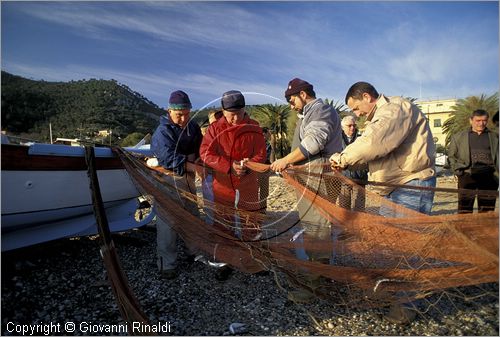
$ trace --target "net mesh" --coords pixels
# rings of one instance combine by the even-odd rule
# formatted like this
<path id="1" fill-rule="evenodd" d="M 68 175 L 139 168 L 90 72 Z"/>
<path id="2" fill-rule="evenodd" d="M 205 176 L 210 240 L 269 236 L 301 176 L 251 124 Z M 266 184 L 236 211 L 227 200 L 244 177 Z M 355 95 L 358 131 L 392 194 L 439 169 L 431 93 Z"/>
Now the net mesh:
<path id="1" fill-rule="evenodd" d="M 457 214 L 458 193 L 476 193 L 492 199 L 498 199 L 497 191 L 467 191 L 448 188 L 419 188 L 435 194 L 432 215 L 425 215 L 394 203 L 376 193 L 380 185 L 374 184 L 360 185 L 323 165 L 296 166 L 286 170 L 280 179 L 268 170 L 268 165 L 248 162 L 247 167 L 255 176 L 255 184 L 259 185 L 258 207 L 248 207 L 259 211 L 249 211 L 236 201 L 235 205 L 215 203 L 201 193 L 202 185 L 213 172 L 200 165 L 188 164 L 190 175 L 179 177 L 164 169 L 147 167 L 144 160 L 120 149 L 116 149 L 132 179 L 140 191 L 153 197 L 158 215 L 168 221 L 188 245 L 213 260 L 227 263 L 243 272 L 254 273 L 263 270 L 281 271 L 290 285 L 303 288 L 336 304 L 351 307 L 380 307 L 396 302 L 406 303 L 428 297 L 433 294 L 446 294 L 450 298 L 463 291 L 461 287 L 498 282 L 498 207 L 492 212 Z M 284 198 L 297 200 L 285 210 L 281 203 Z M 489 296 L 498 299 L 498 293 L 485 291 L 473 296 Z M 269 177 L 274 180 L 279 179 L 278 188 L 269 190 Z M 195 173 L 201 180 L 194 184 Z"/>

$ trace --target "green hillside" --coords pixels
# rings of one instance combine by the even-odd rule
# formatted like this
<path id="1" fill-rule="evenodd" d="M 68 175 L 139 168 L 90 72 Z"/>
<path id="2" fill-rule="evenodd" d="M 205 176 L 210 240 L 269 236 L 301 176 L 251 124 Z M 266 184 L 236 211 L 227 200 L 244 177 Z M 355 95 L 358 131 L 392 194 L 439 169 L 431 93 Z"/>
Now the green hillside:
<path id="1" fill-rule="evenodd" d="M 144 134 L 153 132 L 158 123 L 159 116 L 164 113 L 162 109 L 140 94 L 114 80 L 98 80 L 94 79 L 66 82 L 33 81 L 1 71 L 1 113 L 2 130 L 13 135 L 17 135 L 41 141 L 49 141 L 49 121 L 52 126 L 53 137 L 76 138 L 86 139 L 98 142 L 95 134 L 100 130 L 112 130 L 113 143 L 119 143 L 119 138 L 123 138 L 135 131 Z"/>

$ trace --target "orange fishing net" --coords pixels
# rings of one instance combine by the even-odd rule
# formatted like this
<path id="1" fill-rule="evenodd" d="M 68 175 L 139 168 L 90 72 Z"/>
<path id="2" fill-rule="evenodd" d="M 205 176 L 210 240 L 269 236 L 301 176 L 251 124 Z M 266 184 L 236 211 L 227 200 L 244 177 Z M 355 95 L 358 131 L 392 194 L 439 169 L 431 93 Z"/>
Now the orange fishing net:
<path id="1" fill-rule="evenodd" d="M 154 198 L 157 213 L 168 221 L 190 247 L 195 247 L 209 258 L 229 264 L 242 271 L 252 273 L 265 269 L 283 272 L 291 284 L 306 288 L 318 296 L 349 306 L 379 306 L 394 302 L 408 302 L 448 288 L 498 282 L 498 208 L 493 212 L 466 214 L 456 214 L 458 193 L 471 193 L 454 189 L 436 188 L 432 216 L 410 210 L 376 194 L 377 184 L 369 184 L 364 187 L 325 167 L 304 166 L 291 168 L 285 171 L 282 178 L 275 177 L 264 164 L 248 163 L 247 167 L 259 176 L 260 194 L 264 199 L 254 201 L 267 206 L 267 211 L 247 211 L 234 206 L 216 204 L 203 198 L 199 181 L 195 186 L 188 184 L 186 178 L 175 176 L 167 170 L 147 167 L 142 159 L 118 149 L 118 153 L 131 177 L 141 192 Z M 319 214 L 322 219 L 316 223 L 301 221 L 295 203 L 290 210 L 277 210 L 275 206 L 283 197 L 283 193 L 296 195 L 308 207 L 305 211 Z M 281 180 L 280 191 L 266 191 L 268 178 Z M 189 169 L 203 178 L 207 176 L 207 168 L 189 163 Z M 498 192 L 478 191 L 492 198 L 498 198 Z"/>

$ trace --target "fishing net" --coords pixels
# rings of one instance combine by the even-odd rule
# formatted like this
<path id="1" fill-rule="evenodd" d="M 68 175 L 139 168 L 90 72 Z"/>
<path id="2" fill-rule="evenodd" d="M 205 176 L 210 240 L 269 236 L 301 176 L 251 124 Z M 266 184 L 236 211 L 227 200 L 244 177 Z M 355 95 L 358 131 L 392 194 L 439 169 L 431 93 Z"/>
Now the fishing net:
<path id="1" fill-rule="evenodd" d="M 260 186 L 253 208 L 249 200 L 243 205 L 236 200 L 234 205 L 216 203 L 202 194 L 202 184 L 220 173 L 212 172 L 201 165 L 187 164 L 192 176 L 179 177 L 160 167 L 149 168 L 144 160 L 120 149 L 115 149 L 132 179 L 140 191 L 153 197 L 158 215 L 167 220 L 180 235 L 189 247 L 194 248 L 213 261 L 224 262 L 243 272 L 254 273 L 263 270 L 281 271 L 290 285 L 307 289 L 315 295 L 349 307 L 380 307 L 396 302 L 406 303 L 448 290 L 468 286 L 498 282 L 498 207 L 493 211 L 481 213 L 457 214 L 457 199 L 459 194 L 474 193 L 497 200 L 498 191 L 471 191 L 448 188 L 410 188 L 415 192 L 435 193 L 432 215 L 416 212 L 394 203 L 376 193 L 379 188 L 407 187 L 372 183 L 361 185 L 329 169 L 327 165 L 294 166 L 284 171 L 282 178 L 268 171 L 268 165 L 247 162 L 247 167 L 255 176 L 254 182 Z M 282 199 L 293 195 L 297 201 L 285 210 L 281 204 Z M 269 191 L 269 178 L 279 181 L 278 188 Z M 485 291 L 479 295 L 498 299 L 498 293 Z M 245 191 L 237 191 L 237 200 Z M 195 173 L 199 180 L 193 184 Z"/>

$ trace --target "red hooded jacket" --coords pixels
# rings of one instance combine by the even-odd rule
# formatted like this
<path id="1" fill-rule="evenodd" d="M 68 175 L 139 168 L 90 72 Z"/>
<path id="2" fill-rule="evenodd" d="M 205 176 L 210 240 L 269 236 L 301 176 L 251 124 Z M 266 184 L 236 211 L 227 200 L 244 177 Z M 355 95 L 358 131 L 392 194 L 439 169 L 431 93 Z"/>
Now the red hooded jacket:
<path id="1" fill-rule="evenodd" d="M 235 176 L 231 171 L 232 162 L 247 158 L 251 161 L 264 163 L 266 159 L 266 148 L 265 139 L 258 122 L 252 119 L 245 113 L 242 123 L 237 125 L 230 125 L 224 117 L 210 125 L 200 147 L 200 157 L 204 163 L 214 169 L 213 193 L 214 191 L 215 202 L 224 204 L 230 206 L 234 206 L 236 190 L 239 190 L 240 197 L 237 207 L 246 210 L 258 210 L 263 207 L 259 201 L 259 186 L 256 173 L 252 171 L 248 170 L 244 176 L 240 177 Z"/>

